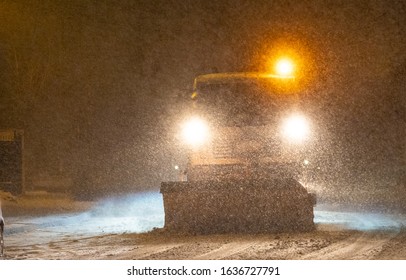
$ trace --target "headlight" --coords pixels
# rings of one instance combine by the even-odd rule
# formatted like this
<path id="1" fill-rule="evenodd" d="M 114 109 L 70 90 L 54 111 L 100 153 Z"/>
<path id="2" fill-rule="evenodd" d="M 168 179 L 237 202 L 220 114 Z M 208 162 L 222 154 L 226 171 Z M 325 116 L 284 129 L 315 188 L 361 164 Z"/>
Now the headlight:
<path id="1" fill-rule="evenodd" d="M 301 115 L 293 115 L 284 120 L 282 127 L 282 133 L 285 138 L 292 142 L 300 142 L 304 140 L 309 136 L 310 130 L 309 123 L 305 117 Z"/>
<path id="2" fill-rule="evenodd" d="M 194 147 L 199 146 L 203 144 L 208 140 L 209 136 L 209 131 L 207 123 L 203 120 L 197 117 L 194 117 L 185 122 L 183 126 L 182 133 L 183 138 L 186 143 Z"/>

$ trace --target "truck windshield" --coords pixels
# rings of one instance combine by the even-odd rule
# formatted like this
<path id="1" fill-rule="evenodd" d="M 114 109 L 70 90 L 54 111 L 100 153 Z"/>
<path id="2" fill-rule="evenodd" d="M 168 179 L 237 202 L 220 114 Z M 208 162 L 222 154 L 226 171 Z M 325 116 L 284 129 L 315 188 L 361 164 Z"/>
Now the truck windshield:
<path id="1" fill-rule="evenodd" d="M 275 89 L 268 84 L 263 84 L 256 81 L 245 82 L 213 83 L 203 83 L 198 85 L 196 89 L 197 93 L 195 100 L 195 109 L 206 118 L 210 120 L 213 124 L 221 126 L 256 126 L 265 125 L 273 122 L 280 113 L 287 110 L 293 104 L 294 96 L 285 93 L 277 93 Z"/>

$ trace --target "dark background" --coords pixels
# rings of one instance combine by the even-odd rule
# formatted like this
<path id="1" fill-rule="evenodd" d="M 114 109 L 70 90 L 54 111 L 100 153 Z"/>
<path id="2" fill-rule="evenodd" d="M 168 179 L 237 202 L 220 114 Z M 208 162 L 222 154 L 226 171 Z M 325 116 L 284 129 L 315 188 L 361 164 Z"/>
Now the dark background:
<path id="1" fill-rule="evenodd" d="M 39 178 L 69 179 L 74 183 L 86 177 L 97 185 L 118 189 L 130 186 L 131 190 L 157 189 L 161 181 L 176 179 L 174 164 L 184 164 L 184 157 L 174 135 L 185 95 L 190 94 L 194 76 L 204 73 L 234 71 L 265 71 L 269 57 L 286 51 L 301 59 L 307 94 L 313 95 L 322 113 L 315 116 L 328 136 L 319 150 L 318 163 L 323 167 L 320 177 L 326 185 L 342 186 L 348 184 L 363 188 L 405 185 L 406 98 L 405 92 L 406 56 L 406 1 L 242 1 L 174 1 L 117 1 L 7 0 L 0 3 L 0 128 L 24 128 L 27 187 L 32 187 Z"/>

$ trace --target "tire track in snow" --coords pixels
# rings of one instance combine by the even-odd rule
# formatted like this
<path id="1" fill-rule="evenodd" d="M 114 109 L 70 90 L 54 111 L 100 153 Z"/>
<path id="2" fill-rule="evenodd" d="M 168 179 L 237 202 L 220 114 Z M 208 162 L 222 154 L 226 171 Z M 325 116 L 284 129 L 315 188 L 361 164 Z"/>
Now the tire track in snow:
<path id="1" fill-rule="evenodd" d="M 331 245 L 305 255 L 300 259 L 323 260 L 341 260 L 364 259 L 372 259 L 380 253 L 386 243 L 390 242 L 398 233 L 396 232 L 354 232 L 351 236 L 341 241 L 336 242 Z"/>
<path id="2" fill-rule="evenodd" d="M 256 245 L 259 241 L 239 241 L 235 242 L 231 242 L 223 245 L 217 249 L 211 251 L 207 253 L 196 256 L 191 259 L 197 260 L 201 259 L 208 260 L 217 260 L 227 258 L 230 256 L 234 255 L 242 251 L 244 251 L 251 247 Z"/>

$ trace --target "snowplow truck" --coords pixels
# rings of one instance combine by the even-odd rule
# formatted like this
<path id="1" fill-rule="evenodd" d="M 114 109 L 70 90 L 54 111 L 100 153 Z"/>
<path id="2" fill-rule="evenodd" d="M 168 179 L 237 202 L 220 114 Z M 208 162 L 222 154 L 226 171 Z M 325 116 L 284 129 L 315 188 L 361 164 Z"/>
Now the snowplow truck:
<path id="1" fill-rule="evenodd" d="M 195 79 L 190 104 L 180 127 L 180 136 L 182 143 L 188 150 L 188 159 L 185 174 L 185 179 L 174 182 L 162 182 L 160 190 L 163 196 L 165 219 L 164 229 L 171 231 L 198 234 L 225 233 L 236 233 L 310 231 L 315 228 L 313 209 L 316 202 L 315 195 L 308 192 L 298 179 L 302 169 L 307 161 L 306 156 L 312 136 L 310 120 L 304 112 L 300 94 L 290 86 L 294 78 L 258 73 L 217 73 L 199 76 Z"/>

